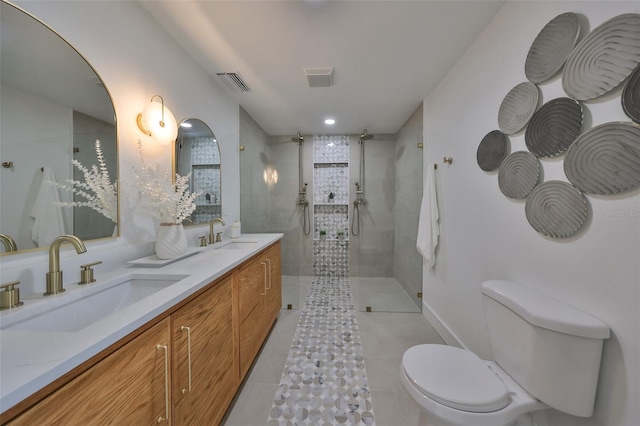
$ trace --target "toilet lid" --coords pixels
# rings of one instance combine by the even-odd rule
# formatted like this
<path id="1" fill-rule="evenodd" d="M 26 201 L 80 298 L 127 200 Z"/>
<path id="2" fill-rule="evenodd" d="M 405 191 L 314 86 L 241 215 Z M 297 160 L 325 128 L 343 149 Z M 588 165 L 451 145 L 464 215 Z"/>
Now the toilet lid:
<path id="1" fill-rule="evenodd" d="M 454 347 L 442 345 L 425 344 L 412 347 L 403 354 L 403 368 L 408 378 L 423 394 L 439 403 L 452 408 L 472 412 L 489 412 L 499 410 L 507 406 L 510 402 L 509 392 L 502 380 L 476 355 L 472 352 Z"/>

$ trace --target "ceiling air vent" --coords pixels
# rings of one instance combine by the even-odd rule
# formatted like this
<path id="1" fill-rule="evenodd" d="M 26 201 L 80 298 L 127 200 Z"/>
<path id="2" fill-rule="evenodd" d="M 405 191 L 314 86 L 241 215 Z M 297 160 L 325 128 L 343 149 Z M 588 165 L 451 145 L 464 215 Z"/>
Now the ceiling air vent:
<path id="1" fill-rule="evenodd" d="M 215 73 L 225 84 L 228 88 L 234 91 L 243 92 L 248 92 L 251 90 L 245 82 L 242 77 L 239 73 L 231 72 L 225 72 L 221 73 Z"/>
<path id="2" fill-rule="evenodd" d="M 303 68 L 304 71 L 307 78 L 309 87 L 330 87 L 332 84 L 332 80 L 333 68 Z"/>

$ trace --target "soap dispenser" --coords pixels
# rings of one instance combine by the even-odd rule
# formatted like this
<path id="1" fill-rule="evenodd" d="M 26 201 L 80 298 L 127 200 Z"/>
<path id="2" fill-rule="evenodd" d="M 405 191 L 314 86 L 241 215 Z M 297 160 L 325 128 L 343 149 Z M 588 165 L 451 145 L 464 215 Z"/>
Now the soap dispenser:
<path id="1" fill-rule="evenodd" d="M 239 221 L 234 221 L 231 226 L 230 231 L 230 238 L 240 238 L 241 232 L 241 222 Z"/>

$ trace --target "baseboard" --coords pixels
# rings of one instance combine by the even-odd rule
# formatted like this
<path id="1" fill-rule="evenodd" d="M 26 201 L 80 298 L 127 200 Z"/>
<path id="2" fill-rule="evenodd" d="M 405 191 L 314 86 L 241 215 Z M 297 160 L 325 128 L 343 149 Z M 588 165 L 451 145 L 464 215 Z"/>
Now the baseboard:
<path id="1" fill-rule="evenodd" d="M 467 349 L 457 337 L 433 310 L 423 298 L 423 306 L 422 313 L 429 322 L 444 341 L 447 345 Z"/>

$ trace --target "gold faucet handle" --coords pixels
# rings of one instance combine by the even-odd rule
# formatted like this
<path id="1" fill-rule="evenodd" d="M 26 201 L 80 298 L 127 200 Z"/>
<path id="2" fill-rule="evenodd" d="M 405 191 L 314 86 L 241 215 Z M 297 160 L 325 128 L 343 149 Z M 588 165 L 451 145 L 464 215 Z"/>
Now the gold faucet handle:
<path id="1" fill-rule="evenodd" d="M 207 237 L 208 236 L 204 235 L 200 237 L 199 236 L 200 242 L 200 247 L 206 247 L 207 245 Z"/>
<path id="2" fill-rule="evenodd" d="M 79 283 L 81 285 L 92 283 L 96 281 L 93 274 L 94 272 L 92 267 L 99 264 L 104 263 L 101 261 L 97 261 L 92 263 L 81 265 L 81 279 Z"/>
<path id="3" fill-rule="evenodd" d="M 4 288 L 4 291 L 0 291 L 0 310 L 3 310 L 17 307 L 23 305 L 23 302 L 20 301 L 19 293 L 19 289 L 14 287 L 21 283 L 19 281 L 15 281 L 0 285 L 0 288 Z"/>
<path id="4" fill-rule="evenodd" d="M 216 240 L 214 241 L 218 242 L 221 242 L 222 240 L 222 232 L 218 232 L 217 234 L 216 232 Z"/>

